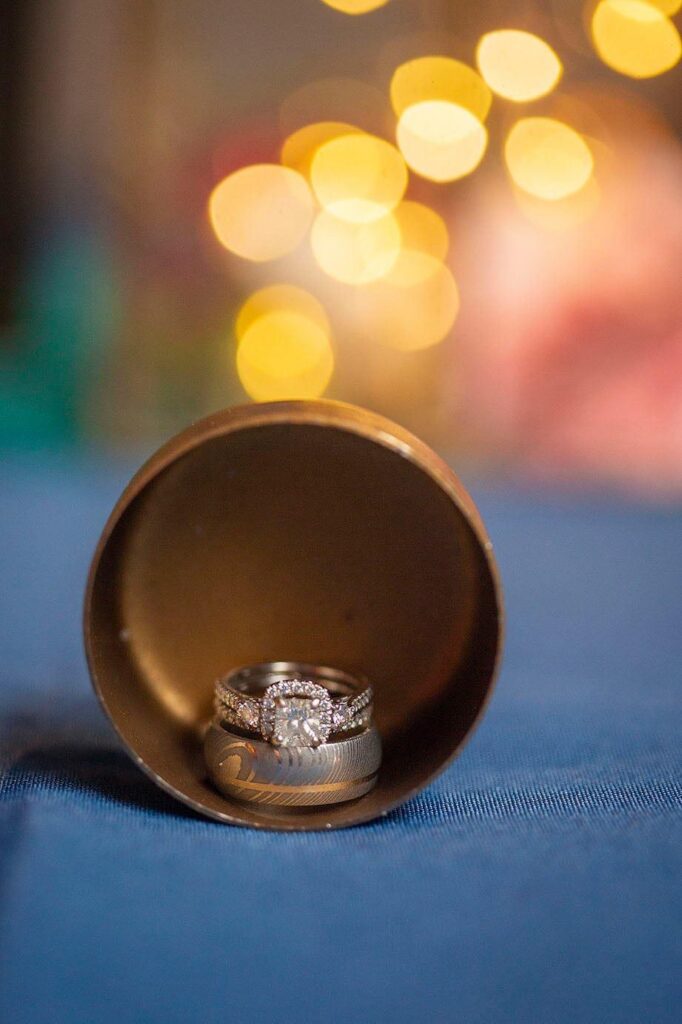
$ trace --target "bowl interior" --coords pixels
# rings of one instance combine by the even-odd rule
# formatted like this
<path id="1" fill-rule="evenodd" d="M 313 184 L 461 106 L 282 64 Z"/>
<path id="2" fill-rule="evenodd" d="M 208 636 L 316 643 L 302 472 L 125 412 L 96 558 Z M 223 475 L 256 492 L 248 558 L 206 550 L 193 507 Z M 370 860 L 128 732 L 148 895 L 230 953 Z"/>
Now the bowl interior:
<path id="1" fill-rule="evenodd" d="M 99 549 L 86 606 L 86 645 L 96 688 L 119 733 L 138 761 L 159 783 L 196 809 L 233 822 L 282 828 L 317 828 L 352 824 L 381 814 L 421 787 L 457 750 L 480 712 L 492 680 L 499 641 L 499 609 L 484 542 L 447 483 L 401 443 L 349 429 L 340 413 L 338 422 L 248 422 L 197 441 L 170 462 L 147 466 L 144 483 L 122 499 Z M 217 793 L 207 779 L 201 752 L 202 735 L 211 714 L 214 680 L 234 666 L 273 660 L 298 660 L 364 672 L 374 683 L 376 718 L 385 746 L 378 788 L 354 803 L 297 811 L 242 805 Z"/>

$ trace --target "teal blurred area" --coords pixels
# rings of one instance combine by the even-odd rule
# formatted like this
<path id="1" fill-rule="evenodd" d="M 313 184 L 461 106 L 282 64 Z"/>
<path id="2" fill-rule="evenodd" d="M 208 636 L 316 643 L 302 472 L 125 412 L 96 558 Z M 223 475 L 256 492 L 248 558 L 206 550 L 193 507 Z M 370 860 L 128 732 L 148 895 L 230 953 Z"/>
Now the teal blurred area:
<path id="1" fill-rule="evenodd" d="M 95 235 L 61 233 L 46 241 L 40 255 L 29 264 L 20 303 L 19 316 L 7 340 L 10 352 L 0 352 L 0 445 L 6 448 L 51 449 L 65 445 L 88 443 L 83 430 L 82 409 L 88 395 L 100 385 L 110 347 L 121 321 L 121 297 L 116 288 L 115 271 L 110 254 Z"/>

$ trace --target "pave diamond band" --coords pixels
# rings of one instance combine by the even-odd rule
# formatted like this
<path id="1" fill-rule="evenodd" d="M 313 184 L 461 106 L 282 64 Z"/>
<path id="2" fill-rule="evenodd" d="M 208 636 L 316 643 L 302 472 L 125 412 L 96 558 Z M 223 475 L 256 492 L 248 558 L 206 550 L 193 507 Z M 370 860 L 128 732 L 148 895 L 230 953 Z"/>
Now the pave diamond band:
<path id="1" fill-rule="evenodd" d="M 272 662 L 237 669 L 218 681 L 215 688 L 215 710 L 217 718 L 226 724 L 259 736 L 278 747 L 319 747 L 333 735 L 353 732 L 367 728 L 371 724 L 373 707 L 373 692 L 367 681 L 334 669 L 295 662 Z"/>

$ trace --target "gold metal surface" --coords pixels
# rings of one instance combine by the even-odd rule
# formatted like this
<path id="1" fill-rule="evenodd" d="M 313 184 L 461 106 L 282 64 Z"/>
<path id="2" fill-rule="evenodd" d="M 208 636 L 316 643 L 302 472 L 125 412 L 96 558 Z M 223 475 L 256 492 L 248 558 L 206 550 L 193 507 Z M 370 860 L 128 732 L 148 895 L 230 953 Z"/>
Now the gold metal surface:
<path id="1" fill-rule="evenodd" d="M 304 829 L 347 826 L 381 815 L 420 789 L 455 755 L 478 718 L 491 689 L 501 646 L 501 599 L 491 547 L 473 502 L 448 466 L 416 438 L 378 415 L 345 404 L 317 401 L 244 406 L 211 416 L 172 439 L 141 468 L 124 492 L 105 527 L 91 566 L 85 602 L 85 644 L 94 686 L 105 709 L 135 760 L 156 782 L 191 807 L 225 822 L 260 827 Z M 201 752 L 202 731 L 210 718 L 214 680 L 236 665 L 283 659 L 335 665 L 351 673 L 366 673 L 375 687 L 375 715 L 385 749 L 377 788 L 351 804 L 283 812 L 231 802 L 208 782 Z"/>

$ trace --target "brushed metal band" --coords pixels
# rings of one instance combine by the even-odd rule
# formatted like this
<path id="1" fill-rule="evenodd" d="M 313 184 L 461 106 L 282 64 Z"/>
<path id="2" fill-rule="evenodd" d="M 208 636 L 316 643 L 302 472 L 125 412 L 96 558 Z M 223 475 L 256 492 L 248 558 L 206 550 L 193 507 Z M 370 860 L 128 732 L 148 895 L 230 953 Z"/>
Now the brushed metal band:
<path id="1" fill-rule="evenodd" d="M 216 720 L 207 729 L 204 744 L 204 754 L 209 773 L 218 789 L 227 795 L 242 801 L 283 806 L 312 806 L 337 803 L 358 798 L 372 789 L 376 782 L 381 759 L 381 742 L 376 728 L 372 726 L 359 734 L 313 747 L 276 747 L 267 742 L 234 732 Z"/>

